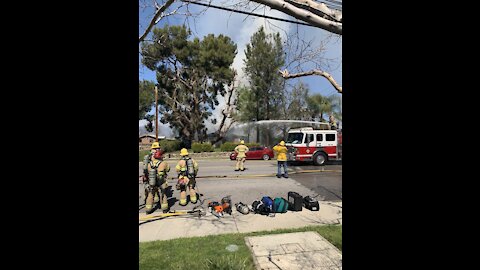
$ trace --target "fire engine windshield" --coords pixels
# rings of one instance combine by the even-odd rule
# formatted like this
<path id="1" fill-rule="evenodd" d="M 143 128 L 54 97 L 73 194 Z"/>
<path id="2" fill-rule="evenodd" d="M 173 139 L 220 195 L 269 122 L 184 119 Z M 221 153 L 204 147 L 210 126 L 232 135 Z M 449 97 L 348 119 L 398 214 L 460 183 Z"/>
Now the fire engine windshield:
<path id="1" fill-rule="evenodd" d="M 303 139 L 303 133 L 289 133 L 287 138 L 286 143 L 291 143 L 295 144 L 302 143 Z"/>

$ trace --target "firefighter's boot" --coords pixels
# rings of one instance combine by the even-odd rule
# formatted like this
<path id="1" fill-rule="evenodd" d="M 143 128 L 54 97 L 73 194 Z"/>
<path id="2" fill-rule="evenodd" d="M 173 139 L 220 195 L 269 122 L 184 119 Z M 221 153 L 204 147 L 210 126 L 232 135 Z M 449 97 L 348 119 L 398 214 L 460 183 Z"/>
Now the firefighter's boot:
<path id="1" fill-rule="evenodd" d="M 239 171 L 240 169 L 241 159 L 237 158 L 236 167 L 235 166 L 235 171 Z"/>
<path id="2" fill-rule="evenodd" d="M 154 204 L 158 204 L 160 200 L 160 193 L 159 195 L 160 191 L 156 192 L 155 193 L 154 200 Z"/>
<path id="3" fill-rule="evenodd" d="M 187 205 L 186 190 L 182 190 L 180 193 L 180 200 L 179 204 L 182 206 L 183 206 Z"/>
<path id="4" fill-rule="evenodd" d="M 240 170 L 243 171 L 245 170 L 244 167 L 245 158 L 241 158 L 240 163 Z"/>
<path id="5" fill-rule="evenodd" d="M 154 192 L 149 192 L 147 198 L 145 207 L 146 211 L 146 214 L 151 214 L 154 210 L 153 203 L 154 205 Z"/>
<path id="6" fill-rule="evenodd" d="M 167 212 L 169 208 L 168 202 L 166 194 L 165 189 L 162 189 L 161 196 L 161 202 L 160 206 L 163 211 L 163 212 Z"/>
<path id="7" fill-rule="evenodd" d="M 196 190 L 194 188 L 190 187 L 190 202 L 194 204 L 198 203 L 197 202 Z"/>

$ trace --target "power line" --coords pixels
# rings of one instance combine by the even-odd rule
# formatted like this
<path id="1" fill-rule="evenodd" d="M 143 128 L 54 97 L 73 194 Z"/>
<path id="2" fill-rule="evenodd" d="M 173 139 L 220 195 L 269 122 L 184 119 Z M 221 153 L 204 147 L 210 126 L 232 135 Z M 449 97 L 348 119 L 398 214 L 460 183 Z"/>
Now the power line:
<path id="1" fill-rule="evenodd" d="M 260 17 L 262 17 L 268 19 L 276 20 L 286 22 L 303 25 L 318 28 L 318 27 L 306 23 L 295 21 L 279 18 L 258 14 L 232 9 L 214 5 L 195 2 L 187 0 L 181 0 L 181 1 L 193 4 L 209 7 L 224 10 L 233 12 L 238 13 Z"/>

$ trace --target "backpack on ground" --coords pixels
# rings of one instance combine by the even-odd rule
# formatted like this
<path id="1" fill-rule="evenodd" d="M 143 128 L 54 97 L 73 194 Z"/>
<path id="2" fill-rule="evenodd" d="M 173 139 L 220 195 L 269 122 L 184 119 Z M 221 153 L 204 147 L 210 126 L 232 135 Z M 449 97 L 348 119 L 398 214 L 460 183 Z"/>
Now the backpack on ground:
<path id="1" fill-rule="evenodd" d="M 265 212 L 263 203 L 260 201 L 257 200 L 252 203 L 252 209 L 255 214 L 261 214 Z"/>
<path id="2" fill-rule="evenodd" d="M 263 196 L 261 200 L 268 213 L 275 213 L 276 211 L 275 207 L 274 206 L 274 202 L 272 198 L 268 196 Z"/>
<path id="3" fill-rule="evenodd" d="M 270 197 L 266 196 L 265 196 L 259 201 L 257 200 L 252 203 L 252 208 L 254 213 L 264 215 L 270 215 L 270 213 L 274 213 L 273 208 L 273 201 Z"/>
<path id="4" fill-rule="evenodd" d="M 277 197 L 274 199 L 273 206 L 274 204 L 275 213 L 286 213 L 289 205 L 287 200 L 281 197 Z"/>

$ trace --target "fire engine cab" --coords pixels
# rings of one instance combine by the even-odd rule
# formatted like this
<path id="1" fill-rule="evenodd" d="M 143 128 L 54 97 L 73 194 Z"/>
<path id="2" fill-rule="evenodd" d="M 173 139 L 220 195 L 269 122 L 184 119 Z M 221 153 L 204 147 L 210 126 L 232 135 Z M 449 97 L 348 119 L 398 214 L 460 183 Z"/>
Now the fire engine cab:
<path id="1" fill-rule="evenodd" d="M 306 128 L 290 129 L 287 136 L 286 145 L 288 149 L 288 153 L 287 156 L 289 161 L 312 162 L 315 166 L 323 165 L 330 160 L 341 160 L 341 147 L 342 143 L 341 138 L 341 133 L 336 130 L 324 129 L 314 129 L 311 127 L 304 127 Z"/>

